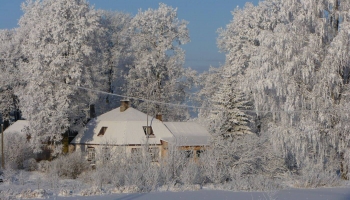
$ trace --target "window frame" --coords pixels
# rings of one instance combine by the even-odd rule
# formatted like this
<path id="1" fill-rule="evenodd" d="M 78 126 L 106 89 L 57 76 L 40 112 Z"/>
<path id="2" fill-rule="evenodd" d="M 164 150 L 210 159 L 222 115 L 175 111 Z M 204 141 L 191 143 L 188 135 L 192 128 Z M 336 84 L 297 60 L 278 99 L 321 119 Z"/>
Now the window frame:
<path id="1" fill-rule="evenodd" d="M 147 138 L 155 138 L 155 136 L 152 126 L 143 126 L 143 129 L 145 134 Z M 150 133 L 147 133 L 148 128 L 150 131 Z"/>
<path id="2" fill-rule="evenodd" d="M 158 162 L 159 160 L 159 154 L 160 150 L 159 147 L 149 147 L 148 150 L 148 154 L 150 155 L 152 163 L 153 162 Z"/>
<path id="3" fill-rule="evenodd" d="M 203 155 L 204 151 L 205 150 L 199 149 L 201 150 L 196 150 L 196 157 L 199 158 Z"/>
<path id="4" fill-rule="evenodd" d="M 107 161 L 110 160 L 111 155 L 110 152 L 110 148 L 108 147 L 102 147 L 102 148 L 101 152 L 102 150 L 103 161 Z"/>
<path id="5" fill-rule="evenodd" d="M 104 126 L 102 126 L 97 136 L 104 136 L 104 134 L 105 134 L 108 127 Z"/>
<path id="6" fill-rule="evenodd" d="M 88 147 L 87 149 L 88 157 L 87 155 L 87 160 L 92 163 L 95 163 L 96 159 L 96 151 L 95 147 Z"/>
<path id="7" fill-rule="evenodd" d="M 134 156 L 138 156 L 142 155 L 142 149 L 140 148 L 135 147 L 131 148 L 131 155 Z"/>
<path id="8" fill-rule="evenodd" d="M 185 158 L 189 159 L 192 158 L 193 158 L 194 154 L 193 150 L 184 150 Z"/>

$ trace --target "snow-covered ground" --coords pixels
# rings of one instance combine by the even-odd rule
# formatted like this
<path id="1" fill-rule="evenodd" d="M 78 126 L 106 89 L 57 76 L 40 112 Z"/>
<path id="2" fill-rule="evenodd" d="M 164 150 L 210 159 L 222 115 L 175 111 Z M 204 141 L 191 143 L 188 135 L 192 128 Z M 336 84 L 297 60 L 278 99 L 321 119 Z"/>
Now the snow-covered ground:
<path id="1" fill-rule="evenodd" d="M 83 179 L 61 179 L 57 177 L 53 177 L 41 172 L 12 171 L 7 171 L 10 180 L 0 184 L 0 200 L 15 199 L 43 199 L 76 200 L 161 200 L 165 199 L 169 200 L 182 199 L 209 200 L 232 200 L 230 199 L 239 200 L 303 200 L 350 200 L 350 187 L 349 182 L 343 182 L 342 187 L 310 189 L 285 189 L 277 191 L 259 192 L 235 192 L 216 189 L 215 185 L 209 185 L 202 188 L 198 185 L 168 186 L 160 186 L 155 192 L 145 193 L 137 193 L 137 187 L 121 187 L 117 188 L 110 185 L 105 185 L 98 187 L 85 183 Z M 102 187 L 104 189 L 98 189 Z"/>
<path id="2" fill-rule="evenodd" d="M 210 200 L 270 200 L 274 199 L 279 200 L 345 200 L 350 199 L 350 188 L 322 188 L 318 189 L 289 189 L 280 191 L 268 192 L 234 192 L 230 191 L 210 190 L 203 189 L 198 191 L 172 192 L 159 192 L 145 193 L 123 194 L 116 194 L 97 196 L 90 196 L 86 197 L 82 196 L 62 197 L 57 197 L 56 199 L 61 200 L 129 200 L 174 200 L 181 199 Z M 49 199 L 55 199 L 52 195 Z"/>

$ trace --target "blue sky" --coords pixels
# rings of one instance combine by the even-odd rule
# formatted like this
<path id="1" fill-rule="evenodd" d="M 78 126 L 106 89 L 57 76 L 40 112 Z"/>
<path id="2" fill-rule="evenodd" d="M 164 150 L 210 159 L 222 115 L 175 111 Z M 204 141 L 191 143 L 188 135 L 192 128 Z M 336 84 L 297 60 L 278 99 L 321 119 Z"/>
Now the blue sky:
<path id="1" fill-rule="evenodd" d="M 224 27 L 232 20 L 232 15 L 231 13 L 238 5 L 241 9 L 247 1 L 248 0 L 165 0 L 161 1 L 155 0 L 89 0 L 90 4 L 95 6 L 96 9 L 101 9 L 115 11 L 121 11 L 135 15 L 139 9 L 145 10 L 149 8 L 157 9 L 160 1 L 170 6 L 178 8 L 178 18 L 183 19 L 189 22 L 188 28 L 190 32 L 191 42 L 183 46 L 186 52 L 186 59 L 185 66 L 195 69 L 201 72 L 208 69 L 210 65 L 217 67 L 224 63 L 225 59 L 224 54 L 219 52 L 216 44 L 217 32 L 217 28 Z M 0 29 L 8 29 L 17 27 L 17 23 L 22 14 L 20 7 L 20 4 L 25 0 L 0 0 Z M 257 4 L 258 0 L 248 1 Z"/>

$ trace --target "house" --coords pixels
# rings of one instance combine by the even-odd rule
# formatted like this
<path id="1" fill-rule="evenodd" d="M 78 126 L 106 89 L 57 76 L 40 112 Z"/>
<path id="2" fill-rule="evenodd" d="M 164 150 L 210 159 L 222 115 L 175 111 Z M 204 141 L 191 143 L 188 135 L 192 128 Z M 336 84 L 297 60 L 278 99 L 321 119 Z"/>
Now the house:
<path id="1" fill-rule="evenodd" d="M 29 121 L 25 120 L 18 120 L 4 130 L 4 134 L 6 134 L 17 133 L 26 137 L 27 137 L 27 132 L 28 132 L 27 130 L 29 126 Z"/>
<path id="2" fill-rule="evenodd" d="M 167 156 L 168 148 L 170 144 L 184 151 L 197 151 L 193 156 L 199 156 L 200 152 L 208 145 L 210 136 L 206 129 L 193 122 L 163 122 L 161 114 L 154 117 L 148 115 L 129 106 L 129 101 L 123 101 L 120 107 L 103 114 L 89 121 L 84 129 L 80 131 L 76 137 L 72 140 L 71 144 L 75 146 L 75 150 L 87 153 L 88 160 L 93 164 L 97 160 L 96 156 L 101 154 L 104 158 L 108 158 L 111 151 L 117 151 L 124 152 L 128 155 L 138 154 L 142 153 L 143 148 L 147 147 L 153 161 L 158 161 L 159 158 Z"/>
<path id="3" fill-rule="evenodd" d="M 196 158 L 200 156 L 203 151 L 205 147 L 209 145 L 210 136 L 207 130 L 202 126 L 197 123 L 193 122 L 164 122 L 164 124 L 173 135 L 173 137 L 167 138 L 162 138 L 162 146 L 164 147 L 168 145 L 169 143 L 174 145 L 180 150 L 186 151 L 187 156 Z M 165 152 L 163 156 L 167 153 Z"/>
<path id="4" fill-rule="evenodd" d="M 26 142 L 29 142 L 31 137 L 29 131 L 30 125 L 29 121 L 25 120 L 18 120 L 12 124 L 4 130 L 4 135 L 6 138 L 6 135 L 16 134 L 16 137 L 21 137 L 26 139 Z M 52 158 L 51 155 L 52 150 L 53 152 L 54 146 L 52 145 L 50 145 L 46 143 L 41 143 L 44 144 L 44 145 L 41 150 L 43 151 L 39 152 L 38 152 L 34 154 L 34 158 L 38 161 L 43 160 L 48 160 Z"/>

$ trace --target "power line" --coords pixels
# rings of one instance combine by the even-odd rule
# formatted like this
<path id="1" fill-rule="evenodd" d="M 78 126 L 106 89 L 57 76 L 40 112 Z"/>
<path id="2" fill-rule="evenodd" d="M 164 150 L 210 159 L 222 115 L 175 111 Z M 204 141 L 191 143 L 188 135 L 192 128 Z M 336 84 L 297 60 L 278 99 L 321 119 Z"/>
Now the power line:
<path id="1" fill-rule="evenodd" d="M 52 80 L 48 80 L 55 83 L 67 85 L 73 87 L 84 90 L 103 94 L 108 95 L 120 97 L 128 99 L 140 100 L 146 102 L 158 104 L 168 105 L 173 106 L 182 107 L 186 107 L 196 109 L 205 109 L 204 107 L 190 106 L 191 105 L 181 104 L 177 104 L 164 102 L 152 100 L 147 99 L 143 98 L 136 97 L 124 95 L 111 93 L 99 90 L 89 88 L 80 86 L 72 85 L 73 84 L 64 83 Z"/>
<path id="2" fill-rule="evenodd" d="M 116 94 L 99 90 L 89 88 L 81 86 L 73 85 L 74 84 L 65 83 L 53 80 L 49 80 L 47 81 L 53 82 L 59 84 L 67 85 L 71 87 L 75 87 L 75 88 L 84 90 L 97 93 L 113 96 L 121 97 L 127 99 L 132 99 L 157 104 L 167 105 L 176 107 L 180 107 L 196 109 L 211 110 L 221 110 L 208 107 L 197 106 L 193 106 L 185 104 L 179 104 L 169 103 L 160 101 L 145 99 L 147 98 L 142 98 L 130 96 L 120 94 Z M 237 109 L 240 111 L 244 112 L 265 113 L 292 113 L 313 112 L 317 112 L 336 111 L 340 111 L 344 112 L 346 111 L 350 111 L 350 109 L 340 109 L 331 108 L 327 109 L 310 109 L 290 110 L 291 111 L 285 110 L 267 110 L 269 111 L 264 110 L 260 110 L 254 109 L 256 110 L 250 109 L 252 110 L 244 109 Z"/>

